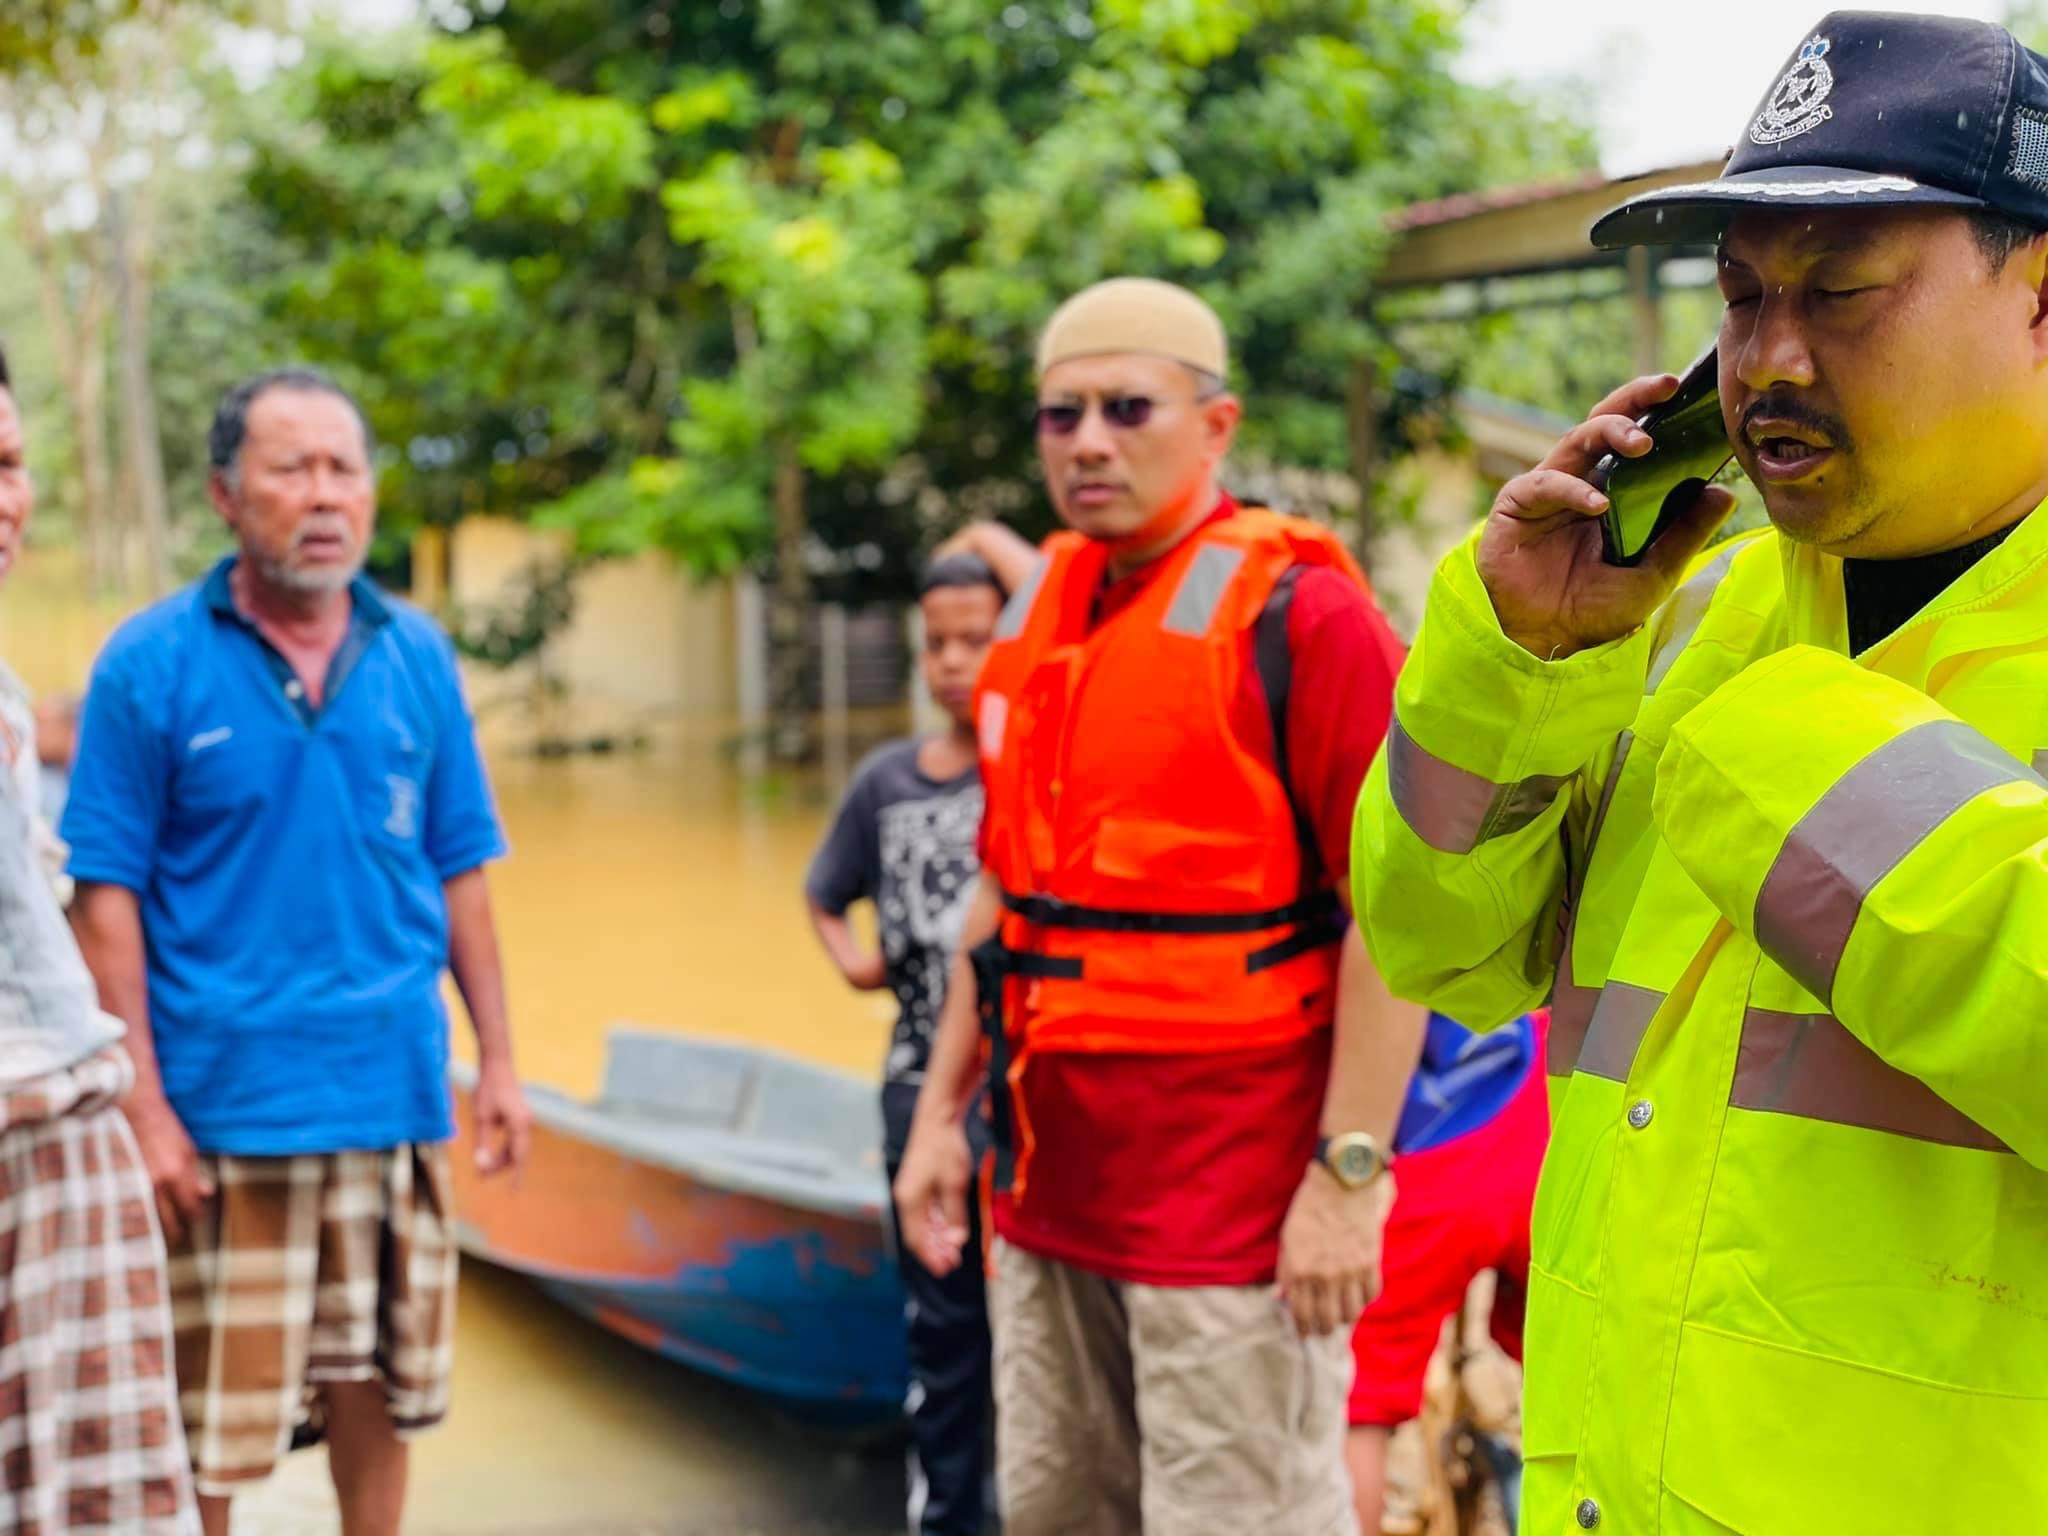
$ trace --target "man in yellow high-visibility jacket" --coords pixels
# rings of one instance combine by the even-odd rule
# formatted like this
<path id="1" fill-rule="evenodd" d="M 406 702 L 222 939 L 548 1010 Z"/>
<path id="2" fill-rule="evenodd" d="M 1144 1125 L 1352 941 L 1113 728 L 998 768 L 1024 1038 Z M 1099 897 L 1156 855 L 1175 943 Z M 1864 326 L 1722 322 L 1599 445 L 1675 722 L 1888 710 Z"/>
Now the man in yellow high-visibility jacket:
<path id="1" fill-rule="evenodd" d="M 1537 1200 L 1529 1311 L 1524 1532 L 1779 1536 L 2048 1531 L 2048 780 L 2048 514 L 2048 374 L 2048 65 L 1999 28 L 1942 18 L 1841 14 L 1822 20 L 1775 80 L 1720 181 L 1648 196 L 1595 225 L 1601 244 L 1717 240 L 1726 311 L 1717 355 L 1724 423 L 1776 529 L 1704 552 L 1731 499 L 1705 491 L 1638 566 L 1605 563 L 1591 468 L 1603 453 L 1647 450 L 1632 418 L 1673 389 L 1670 377 L 1623 387 L 1502 493 L 1480 533 L 1444 561 L 1356 822 L 1355 902 L 1374 958 L 1394 989 L 1468 1021 L 1506 1020 L 1553 992 L 1554 1139 Z"/>

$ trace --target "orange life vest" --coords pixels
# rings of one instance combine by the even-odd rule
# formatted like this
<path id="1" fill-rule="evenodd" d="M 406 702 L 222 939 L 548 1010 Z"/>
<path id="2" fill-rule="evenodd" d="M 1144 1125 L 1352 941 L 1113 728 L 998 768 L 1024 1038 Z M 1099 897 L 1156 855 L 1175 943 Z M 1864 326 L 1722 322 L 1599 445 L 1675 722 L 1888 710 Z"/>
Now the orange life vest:
<path id="1" fill-rule="evenodd" d="M 1000 1040 L 1013 1088 L 1029 1053 L 1048 1050 L 1194 1053 L 1279 1044 L 1327 1026 L 1333 1014 L 1342 907 L 1298 829 L 1270 717 L 1242 682 L 1254 663 L 1253 632 L 1283 574 L 1295 566 L 1334 566 L 1365 587 L 1365 578 L 1336 538 L 1318 525 L 1261 509 L 1241 509 L 1205 525 L 1169 554 L 1130 606 L 1091 626 L 1108 559 L 1103 546 L 1071 533 L 1049 539 L 1039 566 L 1006 607 L 977 689 L 976 716 L 989 811 L 985 866 L 1005 892 Z"/>

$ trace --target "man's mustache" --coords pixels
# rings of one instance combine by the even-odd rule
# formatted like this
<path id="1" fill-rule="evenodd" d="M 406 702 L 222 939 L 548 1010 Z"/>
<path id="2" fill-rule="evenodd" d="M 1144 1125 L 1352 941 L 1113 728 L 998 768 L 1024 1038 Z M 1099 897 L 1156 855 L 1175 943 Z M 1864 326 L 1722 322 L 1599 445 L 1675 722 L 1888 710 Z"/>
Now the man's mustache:
<path id="1" fill-rule="evenodd" d="M 334 537 L 348 542 L 352 539 L 347 520 L 339 516 L 316 516 L 307 519 L 293 534 L 293 547 L 298 548 L 313 538 Z"/>
<path id="2" fill-rule="evenodd" d="M 1756 421 L 1767 420 L 1803 429 L 1826 440 L 1837 451 L 1850 451 L 1852 445 L 1846 427 L 1838 418 L 1810 406 L 1788 394 L 1771 394 L 1760 397 L 1743 410 L 1738 434 L 1744 443 L 1754 444 L 1750 429 Z"/>

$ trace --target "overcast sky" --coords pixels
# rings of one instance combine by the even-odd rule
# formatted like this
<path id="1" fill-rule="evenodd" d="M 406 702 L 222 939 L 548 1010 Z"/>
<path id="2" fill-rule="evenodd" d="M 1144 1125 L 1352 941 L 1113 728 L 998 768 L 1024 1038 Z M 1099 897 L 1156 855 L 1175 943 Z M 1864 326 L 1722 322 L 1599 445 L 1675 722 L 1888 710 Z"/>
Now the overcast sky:
<path id="1" fill-rule="evenodd" d="M 1681 0 L 1481 0 L 1468 27 L 1470 50 L 1464 72 L 1477 79 L 1552 82 L 1583 76 L 1578 92 L 1598 127 L 1603 165 L 1616 175 L 1717 155 L 1733 145 L 1759 99 L 1813 24 L 1833 7 L 1812 0 Z M 1882 9 L 1999 19 L 2007 12 L 2004 0 L 1948 0 L 1943 5 L 1890 2 Z"/>
<path id="2" fill-rule="evenodd" d="M 1813 0 L 1616 0 L 1479 0 L 1468 30 L 1472 49 L 1462 72 L 1481 80 L 1526 80 L 1541 88 L 1574 90 L 1597 122 L 1604 166 L 1616 175 L 1719 154 L 1731 145 L 1776 72 L 1828 6 Z M 1953 0 L 1933 5 L 1887 0 L 1886 9 L 1998 18 L 2006 12 L 2005 0 Z M 339 8 L 361 22 L 386 22 L 413 13 L 416 0 L 336 0 Z"/>

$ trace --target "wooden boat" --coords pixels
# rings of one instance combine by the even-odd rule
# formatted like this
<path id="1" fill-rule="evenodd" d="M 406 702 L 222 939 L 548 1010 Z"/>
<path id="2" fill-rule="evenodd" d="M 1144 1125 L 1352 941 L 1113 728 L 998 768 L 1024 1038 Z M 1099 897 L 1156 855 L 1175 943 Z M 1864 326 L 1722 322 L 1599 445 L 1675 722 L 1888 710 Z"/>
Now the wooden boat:
<path id="1" fill-rule="evenodd" d="M 473 1162 L 472 1069 L 454 1068 L 458 1141 L 454 1162 L 459 1233 L 465 1252 L 529 1276 L 567 1306 L 652 1351 L 769 1395 L 804 1418 L 855 1427 L 886 1423 L 900 1414 L 906 1383 L 900 1282 L 884 1219 L 885 1186 L 876 1088 L 854 1076 L 746 1045 L 618 1028 L 610 1034 L 602 1090 L 587 1104 L 538 1086 L 527 1089 L 536 1120 L 530 1161 L 518 1175 L 481 1179 Z"/>

